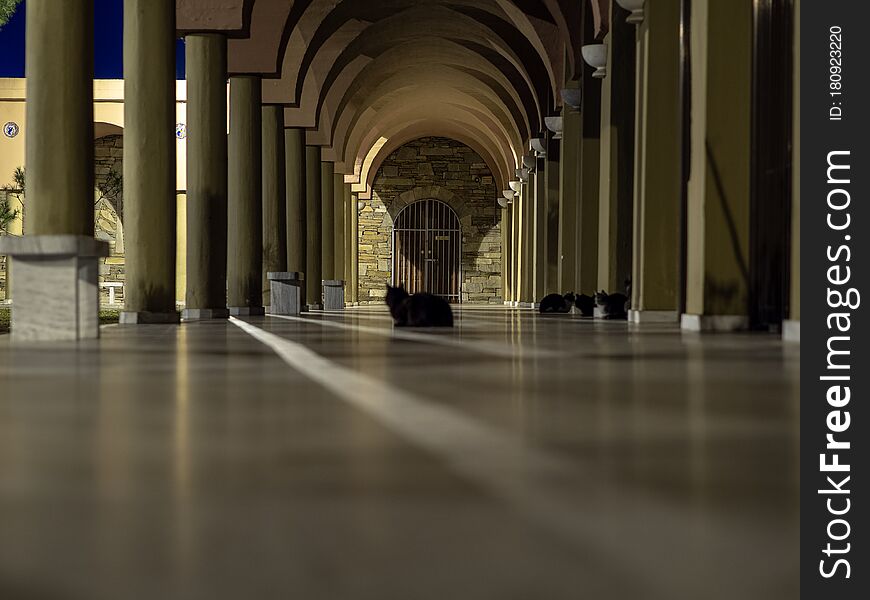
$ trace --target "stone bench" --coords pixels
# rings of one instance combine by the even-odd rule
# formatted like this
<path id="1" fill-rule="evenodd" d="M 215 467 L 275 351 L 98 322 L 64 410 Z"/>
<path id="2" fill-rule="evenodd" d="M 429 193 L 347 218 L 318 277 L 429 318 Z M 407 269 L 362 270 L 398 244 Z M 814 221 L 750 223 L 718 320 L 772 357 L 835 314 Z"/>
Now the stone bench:
<path id="1" fill-rule="evenodd" d="M 344 290 L 345 282 L 342 280 L 322 280 L 324 299 L 324 310 L 328 311 L 333 310 L 343 310 L 345 306 Z"/>
<path id="2" fill-rule="evenodd" d="M 268 272 L 267 275 L 271 288 L 270 314 L 292 316 L 298 316 L 302 311 L 304 296 L 304 274 L 297 272 Z"/>

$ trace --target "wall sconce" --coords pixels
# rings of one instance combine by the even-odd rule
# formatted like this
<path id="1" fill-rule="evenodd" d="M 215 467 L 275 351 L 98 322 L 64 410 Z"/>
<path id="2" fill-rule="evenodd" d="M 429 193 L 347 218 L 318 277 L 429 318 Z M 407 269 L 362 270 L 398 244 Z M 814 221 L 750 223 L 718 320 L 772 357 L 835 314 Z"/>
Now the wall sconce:
<path id="1" fill-rule="evenodd" d="M 510 201 L 508 202 L 513 201 L 513 200 L 516 194 L 515 193 L 513 189 L 510 189 L 502 191 L 505 200 Z"/>
<path id="2" fill-rule="evenodd" d="M 581 49 L 581 53 L 584 60 L 587 64 L 596 69 L 592 76 L 599 79 L 606 77 L 607 49 L 606 44 L 601 44 L 592 44 L 584 45 Z"/>
<path id="3" fill-rule="evenodd" d="M 360 212 L 365 208 L 366 204 L 366 202 L 364 200 L 360 199 L 357 203 L 358 212 Z"/>
<path id="4" fill-rule="evenodd" d="M 512 191 L 512 192 L 516 193 L 520 193 L 522 188 L 522 182 L 520 181 L 511 181 L 509 184 Z"/>
<path id="5" fill-rule="evenodd" d="M 554 139 L 561 139 L 563 131 L 563 117 L 559 116 L 552 116 L 548 117 L 545 117 L 545 124 L 547 129 L 554 133 Z"/>
<path id="6" fill-rule="evenodd" d="M 627 18 L 625 22 L 637 25 L 643 22 L 645 17 L 644 8 L 645 0 L 616 0 L 616 3 L 621 7 L 631 13 Z"/>
<path id="7" fill-rule="evenodd" d="M 564 103 L 571 108 L 577 110 L 581 109 L 582 99 L 582 90 L 578 88 L 573 88 L 569 89 L 561 89 L 561 96 Z"/>
<path id="8" fill-rule="evenodd" d="M 535 171 L 536 167 L 536 160 L 533 156 L 525 155 L 522 158 L 523 166 L 531 173 Z"/>
<path id="9" fill-rule="evenodd" d="M 529 178 L 531 171 L 524 167 L 516 169 L 515 174 L 517 178 L 520 182 L 527 182 Z"/>
<path id="10" fill-rule="evenodd" d="M 506 208 L 505 209 L 509 206 L 510 203 L 511 202 L 503 198 L 498 198 L 497 201 L 498 205 L 502 208 Z"/>
<path id="11" fill-rule="evenodd" d="M 546 156 L 547 152 L 546 145 L 546 140 L 542 136 L 537 138 L 532 138 L 530 141 L 530 148 L 537 153 L 537 155 L 542 157 Z"/>

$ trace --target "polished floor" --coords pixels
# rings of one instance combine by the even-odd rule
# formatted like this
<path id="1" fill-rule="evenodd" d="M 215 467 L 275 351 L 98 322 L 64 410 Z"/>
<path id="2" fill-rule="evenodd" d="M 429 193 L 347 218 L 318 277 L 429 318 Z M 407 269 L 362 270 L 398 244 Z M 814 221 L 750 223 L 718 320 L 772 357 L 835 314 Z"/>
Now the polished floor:
<path id="1" fill-rule="evenodd" d="M 799 350 L 767 335 L 687 335 L 670 326 L 639 326 L 498 308 L 464 307 L 454 331 L 395 331 L 381 308 L 355 308 L 342 313 L 314 313 L 299 319 L 271 317 L 173 326 L 105 327 L 99 343 L 14 345 L 0 335 L 0 598 L 17 600 L 264 599 L 336 600 L 789 599 L 798 597 L 798 531 Z"/>

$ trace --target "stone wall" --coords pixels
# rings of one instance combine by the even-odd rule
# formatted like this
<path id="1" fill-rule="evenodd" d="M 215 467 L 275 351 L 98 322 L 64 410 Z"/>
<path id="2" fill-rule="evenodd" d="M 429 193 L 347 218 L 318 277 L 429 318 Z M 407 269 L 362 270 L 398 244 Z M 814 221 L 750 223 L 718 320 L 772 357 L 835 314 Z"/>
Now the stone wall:
<path id="1" fill-rule="evenodd" d="M 402 208 L 415 201 L 433 198 L 447 203 L 459 216 L 462 234 L 462 251 L 461 266 L 463 302 L 502 304 L 500 212 L 496 203 L 498 192 L 491 172 L 481 157 L 467 146 L 451 139 L 430 137 L 411 142 L 390 155 L 380 168 L 374 181 L 372 198 L 361 212 L 359 220 L 359 298 L 361 303 L 381 303 L 392 274 L 392 228 L 394 220 Z"/>

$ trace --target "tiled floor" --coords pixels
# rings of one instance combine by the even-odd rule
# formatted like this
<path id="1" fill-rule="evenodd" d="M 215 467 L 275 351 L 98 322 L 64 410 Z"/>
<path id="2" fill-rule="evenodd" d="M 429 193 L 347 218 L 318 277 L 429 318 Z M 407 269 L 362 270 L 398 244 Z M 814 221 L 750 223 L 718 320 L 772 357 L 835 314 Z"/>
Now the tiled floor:
<path id="1" fill-rule="evenodd" d="M 452 332 L 402 332 L 395 338 L 386 312 L 372 307 L 306 317 L 105 329 L 101 342 L 16 346 L 0 335 L 0 598 L 60 600 L 145 599 L 455 600 L 660 599 L 788 599 L 798 597 L 798 532 L 799 350 L 766 335 L 683 335 L 674 327 L 586 321 L 573 316 L 540 316 L 527 311 L 465 307 Z"/>

